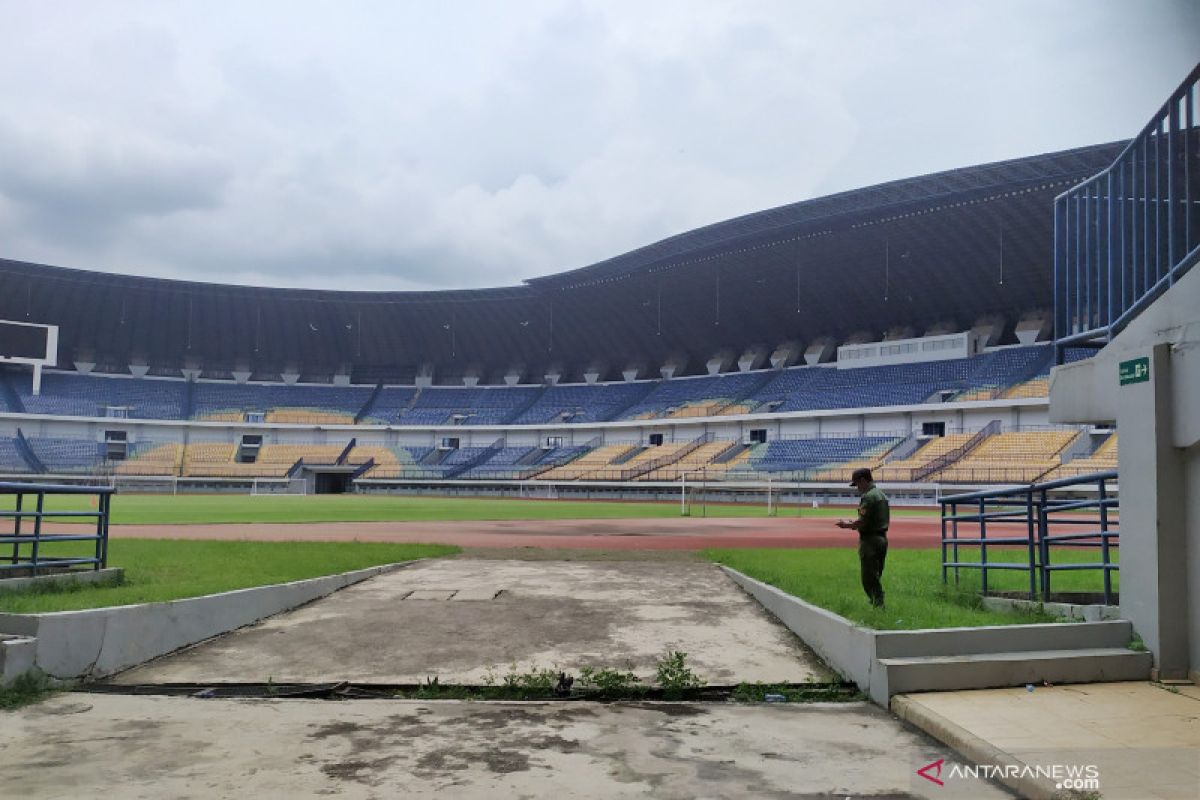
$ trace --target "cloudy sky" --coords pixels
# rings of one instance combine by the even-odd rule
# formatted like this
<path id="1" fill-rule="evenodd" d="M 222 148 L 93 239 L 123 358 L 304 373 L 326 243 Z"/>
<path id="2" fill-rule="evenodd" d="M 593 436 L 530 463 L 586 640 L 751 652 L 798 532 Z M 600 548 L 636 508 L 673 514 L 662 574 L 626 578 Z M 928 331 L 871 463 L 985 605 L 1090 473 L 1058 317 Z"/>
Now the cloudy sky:
<path id="1" fill-rule="evenodd" d="M 1200 4 L 1186 0 L 1021 0 L 900 2 L 521 0 L 486 2 L 149 0 L 0 0 L 0 257 L 123 273 L 272 286 L 381 289 L 461 288 L 512 285 L 528 277 L 579 267 L 705 224 L 781 204 L 924 173 L 1133 136 L 1200 57 Z"/>

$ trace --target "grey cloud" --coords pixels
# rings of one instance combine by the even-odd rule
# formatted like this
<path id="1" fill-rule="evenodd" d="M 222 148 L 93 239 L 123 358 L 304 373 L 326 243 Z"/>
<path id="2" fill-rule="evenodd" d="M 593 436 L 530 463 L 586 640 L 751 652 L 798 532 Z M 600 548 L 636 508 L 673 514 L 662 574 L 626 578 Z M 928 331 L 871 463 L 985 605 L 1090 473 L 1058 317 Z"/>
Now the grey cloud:
<path id="1" fill-rule="evenodd" d="M 0 124 L 0 193 L 23 214 L 25 220 L 54 240 L 73 240 L 88 246 L 119 235 L 122 227 L 141 217 L 167 215 L 183 210 L 216 208 L 232 173 L 230 168 L 212 155 L 150 142 L 133 135 L 125 140 L 104 132 L 91 132 L 78 143 L 59 142 L 51 132 L 38 137 Z"/>

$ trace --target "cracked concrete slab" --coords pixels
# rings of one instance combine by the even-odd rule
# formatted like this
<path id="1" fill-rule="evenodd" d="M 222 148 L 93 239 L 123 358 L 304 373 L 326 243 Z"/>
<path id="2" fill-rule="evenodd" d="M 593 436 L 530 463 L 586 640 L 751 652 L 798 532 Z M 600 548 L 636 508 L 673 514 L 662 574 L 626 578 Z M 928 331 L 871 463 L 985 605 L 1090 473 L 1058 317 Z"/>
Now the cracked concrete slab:
<path id="1" fill-rule="evenodd" d="M 689 665 L 709 684 L 734 684 L 745 681 L 802 682 L 829 679 L 826 669 L 797 639 L 711 563 L 695 561 L 538 561 L 459 558 L 426 562 L 359 584 L 301 608 L 123 673 L 114 680 L 123 684 L 177 682 L 330 682 L 418 683 L 436 675 L 442 683 L 479 683 L 517 668 L 556 668 L 574 672 L 584 667 L 630 669 L 647 682 L 654 677 L 656 661 L 669 649 L 687 652 Z M 489 602 L 455 602 L 448 597 L 483 596 L 498 592 Z"/>
<path id="2" fill-rule="evenodd" d="M 0 767 L 6 794 L 30 799 L 66 797 L 187 798 L 303 797 L 333 795 L 350 800 L 397 797 L 511 798 L 735 798 L 948 797 L 945 789 L 915 776 L 916 768 L 954 753 L 870 704 L 788 705 L 613 703 L 492 703 L 405 701 L 203 700 L 165 697 L 65 694 L 3 716 L 0 728 Z M 980 780 L 971 786 L 971 798 L 1012 797 L 1003 790 Z"/>

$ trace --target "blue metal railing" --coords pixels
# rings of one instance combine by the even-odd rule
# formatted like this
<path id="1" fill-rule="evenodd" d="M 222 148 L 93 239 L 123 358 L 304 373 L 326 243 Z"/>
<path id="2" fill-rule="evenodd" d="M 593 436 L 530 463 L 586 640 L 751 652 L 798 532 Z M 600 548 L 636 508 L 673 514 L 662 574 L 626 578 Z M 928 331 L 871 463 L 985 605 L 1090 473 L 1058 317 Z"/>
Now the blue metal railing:
<path id="1" fill-rule="evenodd" d="M 109 519 L 113 489 L 109 487 L 0 482 L 0 521 L 12 520 L 6 531 L 0 528 L 0 545 L 12 545 L 8 557 L 0 556 L 0 578 L 23 570 L 35 576 L 39 571 L 69 569 L 90 566 L 94 571 L 107 567 Z M 94 510 L 53 510 L 47 506 L 47 498 L 62 495 L 90 495 L 96 498 Z M 91 554 L 65 555 L 45 552 L 44 545 L 58 542 L 95 542 Z M 81 532 L 47 532 L 44 523 L 48 520 L 73 523 L 94 522 L 94 528 L 90 525 Z M 2 501 L 9 497 L 13 498 L 11 503 Z"/>
<path id="2" fill-rule="evenodd" d="M 1054 327 L 1056 363 L 1062 363 L 1066 346 L 1102 346 L 1200 260 L 1200 130 L 1197 126 L 1197 104 L 1200 100 L 1200 65 L 1196 66 L 1136 138 L 1131 141 L 1110 167 L 1057 197 L 1054 209 Z"/>
<path id="3" fill-rule="evenodd" d="M 1102 592 L 1105 604 L 1113 604 L 1112 575 L 1120 566 L 1112 560 L 1113 551 L 1119 547 L 1119 524 L 1111 512 L 1120 506 L 1109 485 L 1117 479 L 1117 471 L 1107 471 L 1041 483 L 943 497 L 941 526 L 942 580 L 947 584 L 951 571 L 957 586 L 961 569 L 979 569 L 982 594 L 989 593 L 989 570 L 1027 571 L 1029 599 L 1049 600 L 1052 593 L 1052 574 L 1062 571 L 1096 570 L 1102 572 Z M 1053 562 L 1055 548 L 1099 549 L 1101 558 L 1095 562 Z M 1095 496 L 1084 499 L 1069 499 L 1055 493 L 1064 489 L 1089 489 L 1095 486 Z M 978 548 L 979 560 L 964 559 L 962 549 Z M 978 525 L 975 535 L 965 535 L 962 526 Z"/>

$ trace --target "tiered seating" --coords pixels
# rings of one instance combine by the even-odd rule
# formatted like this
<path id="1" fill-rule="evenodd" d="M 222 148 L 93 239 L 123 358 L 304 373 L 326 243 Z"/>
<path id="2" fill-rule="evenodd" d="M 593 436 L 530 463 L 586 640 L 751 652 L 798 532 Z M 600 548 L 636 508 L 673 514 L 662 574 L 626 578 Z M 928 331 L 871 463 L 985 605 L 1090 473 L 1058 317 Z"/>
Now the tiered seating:
<path id="1" fill-rule="evenodd" d="M 221 469 L 227 465 L 232 465 L 237 451 L 237 446 L 233 444 L 221 443 L 192 443 L 185 448 L 183 470 L 184 476 L 207 476 L 212 477 L 221 476 Z"/>
<path id="2" fill-rule="evenodd" d="M 683 476 L 699 477 L 698 473 L 703 467 L 705 479 L 720 479 L 733 464 L 728 463 L 716 464 L 710 463 L 731 447 L 735 442 L 724 440 L 704 444 L 670 464 L 655 469 L 638 478 L 641 480 L 668 481 L 682 480 Z"/>
<path id="3" fill-rule="evenodd" d="M 266 413 L 265 421 L 271 423 L 310 424 L 353 424 L 355 416 L 351 413 L 301 409 L 278 409 Z"/>
<path id="4" fill-rule="evenodd" d="M 813 476 L 813 480 L 825 482 L 848 483 L 856 469 L 863 468 L 872 469 L 873 475 L 888 455 L 903 439 L 891 439 L 886 443 L 863 453 L 860 457 L 846 461 L 835 466 L 822 469 Z"/>
<path id="5" fill-rule="evenodd" d="M 1028 483 L 1039 479 L 1059 464 L 1058 453 L 1080 433 L 1074 430 L 1051 431 L 1005 432 L 990 437 L 963 458 L 932 476 L 932 480 L 941 482 L 1004 483 Z"/>
<path id="6" fill-rule="evenodd" d="M 127 416 L 142 419 L 180 419 L 187 385 L 182 381 L 95 376 L 47 371 L 43 375 L 40 395 L 32 395 L 32 375 L 28 373 L 10 373 L 9 379 L 28 413 L 96 417 L 106 417 L 106 407 L 128 408 Z"/>
<path id="7" fill-rule="evenodd" d="M 1051 352 L 1049 345 L 1004 348 L 970 358 L 843 370 L 829 365 L 651 381 L 562 386 L 392 387 L 382 388 L 364 422 L 427 426 L 451 424 L 540 424 L 550 422 L 594 423 L 615 419 L 642 419 L 916 404 L 947 399 L 982 400 L 1000 397 L 1044 397 Z M 106 406 L 126 407 L 134 418 L 176 419 L 182 416 L 191 391 L 191 406 L 196 419 L 237 422 L 250 412 L 264 414 L 265 421 L 298 424 L 344 424 L 352 422 L 374 392 L 374 387 L 254 384 L 202 380 L 191 385 L 181 380 L 106 377 L 47 371 L 40 397 L 32 397 L 30 374 L 20 371 L 5 371 L 5 383 L 15 387 L 7 405 L 22 404 L 29 413 L 103 416 Z M 1075 347 L 1065 353 L 1068 363 L 1092 355 L 1090 350 Z"/>
<path id="8" fill-rule="evenodd" d="M 348 459 L 350 463 L 359 464 L 366 463 L 367 459 L 374 458 L 375 465 L 361 477 L 373 479 L 417 479 L 433 477 L 438 474 L 417 463 L 431 453 L 433 448 L 390 448 L 377 446 L 355 447 Z"/>
<path id="9" fill-rule="evenodd" d="M 442 477 L 483 455 L 489 449 L 486 447 L 461 447 L 450 451 L 441 462 L 434 464 L 424 464 L 423 468 L 436 477 Z"/>
<path id="10" fill-rule="evenodd" d="M 410 404 L 417 391 L 416 387 L 385 387 L 381 391 L 372 407 L 363 421 L 364 423 L 387 424 L 394 422 L 400 412 Z"/>
<path id="11" fill-rule="evenodd" d="M 451 422 L 473 425 L 490 425 L 504 423 L 541 391 L 540 387 L 489 387 L 432 387 L 424 388 L 411 408 L 400 411 L 395 423 L 403 425 L 433 425 Z"/>
<path id="12" fill-rule="evenodd" d="M 887 461 L 872 470 L 876 481 L 909 482 L 914 480 L 917 473 L 935 460 L 967 444 L 977 434 L 969 433 L 961 433 L 932 438 L 906 458 Z"/>
<path id="13" fill-rule="evenodd" d="M 27 437 L 28 445 L 50 474 L 84 473 L 93 473 L 102 465 L 101 447 L 96 441 L 90 440 L 50 437 Z"/>
<path id="14" fill-rule="evenodd" d="M 557 467 L 537 475 L 538 480 L 574 480 L 593 472 L 606 468 L 614 468 L 613 461 L 626 455 L 632 450 L 638 448 L 638 445 L 619 444 L 598 447 L 562 466 Z"/>
<path id="15" fill-rule="evenodd" d="M 10 437 L 0 437 L 0 473 L 12 474 L 30 472 L 29 468 L 17 449 L 16 440 Z"/>
<path id="16" fill-rule="evenodd" d="M 284 477 L 289 469 L 300 459 L 313 464 L 333 464 L 344 448 L 345 444 L 268 444 L 260 447 L 255 463 L 235 463 L 237 445 L 196 444 L 187 447 L 184 459 L 184 475 L 195 477 Z"/>
<path id="17" fill-rule="evenodd" d="M 768 443 L 765 449 L 757 450 L 739 472 L 776 473 L 780 472 L 801 473 L 811 476 L 832 466 L 861 459 L 894 446 L 898 439 L 894 437 L 869 436 L 865 437 L 840 437 L 776 440 Z"/>
<path id="18" fill-rule="evenodd" d="M 482 464 L 476 465 L 456 477 L 467 479 L 476 478 L 512 479 L 518 476 L 525 468 L 517 465 L 519 461 L 528 456 L 535 448 L 527 446 L 518 446 L 514 447 L 503 447 Z"/>
<path id="19" fill-rule="evenodd" d="M 554 448 L 543 451 L 542 455 L 531 462 L 519 468 L 519 474 L 530 474 L 534 477 L 540 477 L 541 474 L 549 469 L 563 465 L 588 452 L 591 448 L 584 446 L 569 446 Z"/>
<path id="20" fill-rule="evenodd" d="M 622 413 L 621 419 L 646 419 L 667 416 L 712 416 L 761 379 L 756 373 L 730 373 L 713 376 L 681 378 L 659 382 L 656 387 L 639 402 Z M 700 409 L 706 409 L 707 413 L 700 413 Z"/>
<path id="21" fill-rule="evenodd" d="M 567 421 L 576 423 L 606 421 L 636 402 L 654 387 L 655 383 L 645 382 L 631 383 L 610 383 L 590 385 L 559 385 L 547 387 L 544 392 L 532 405 L 513 420 L 514 424 L 534 424 L 563 421 L 564 414 L 570 417 Z"/>
<path id="22" fill-rule="evenodd" d="M 352 422 L 354 417 L 370 397 L 373 388 L 359 386 L 347 387 L 271 384 L 247 384 L 201 381 L 194 384 L 194 414 L 196 419 L 209 420 L 242 420 L 246 413 L 262 413 L 267 416 L 266 421 L 312 424 Z"/>
<path id="23" fill-rule="evenodd" d="M 776 377 L 746 399 L 745 404 L 751 406 L 752 410 L 758 412 L 766 412 L 780 407 L 791 398 L 805 391 L 807 387 L 815 378 L 821 368 L 807 367 L 781 370 Z"/>
<path id="24" fill-rule="evenodd" d="M 967 359 L 960 360 L 897 365 L 855 369 L 810 368 L 814 374 L 803 391 L 787 399 L 777 410 L 782 411 L 814 410 L 836 408 L 915 404 L 923 403 L 941 391 L 958 390 L 962 385 L 968 370 Z"/>
<path id="25" fill-rule="evenodd" d="M 1051 345 L 1006 348 L 970 358 L 971 370 L 966 380 L 967 388 L 954 399 L 959 401 L 992 399 L 1004 392 L 1006 388 L 1033 372 L 1040 373 L 1048 369 L 1053 357 L 1053 349 Z"/>
<path id="26" fill-rule="evenodd" d="M 609 463 L 580 476 L 584 480 L 620 480 L 627 471 L 646 466 L 648 462 L 663 459 L 671 460 L 680 455 L 691 443 L 664 444 L 660 446 L 646 447 L 629 459 L 618 464 Z"/>
<path id="27" fill-rule="evenodd" d="M 1003 396 L 1005 399 L 1028 398 L 1043 398 L 1048 396 L 1049 378 L 1044 376 L 1031 379 L 1016 385 L 1004 392 Z"/>
<path id="28" fill-rule="evenodd" d="M 1090 455 L 1062 464 L 1045 476 L 1045 480 L 1053 480 L 1072 477 L 1098 472 L 1116 470 L 1118 466 L 1118 436 L 1114 433 L 1098 446 Z"/>
<path id="29" fill-rule="evenodd" d="M 141 476 L 178 476 L 182 470 L 184 446 L 180 443 L 157 444 L 131 447 L 126 459 L 117 466 L 116 473 L 120 475 Z"/>

